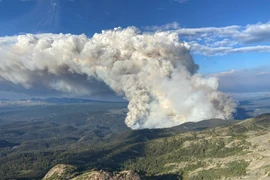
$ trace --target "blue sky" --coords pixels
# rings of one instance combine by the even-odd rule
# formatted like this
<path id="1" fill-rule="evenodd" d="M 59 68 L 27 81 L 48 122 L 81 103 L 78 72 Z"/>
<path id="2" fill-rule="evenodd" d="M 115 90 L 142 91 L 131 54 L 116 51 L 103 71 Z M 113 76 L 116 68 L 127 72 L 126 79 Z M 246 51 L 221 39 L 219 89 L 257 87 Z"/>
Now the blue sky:
<path id="1" fill-rule="evenodd" d="M 0 4 L 0 26 L 1 24 L 0 36 L 12 35 L 23 33 L 38 33 L 42 32 L 82 34 L 83 33 L 90 36 L 105 29 L 111 29 L 119 26 L 124 27 L 131 26 L 135 26 L 143 30 L 156 27 L 157 28 L 175 23 L 176 28 L 167 28 L 170 29 L 178 29 L 183 28 L 185 29 L 215 27 L 220 28 L 235 25 L 244 28 L 249 24 L 254 25 L 260 23 L 265 24 L 270 21 L 269 6 L 270 8 L 270 1 L 260 0 L 252 1 L 254 0 L 228 0 L 224 1 L 218 0 L 189 0 L 184 2 L 175 0 L 139 0 L 135 1 L 127 0 L 119 0 L 115 1 L 107 0 L 9 0 L 2 0 Z M 256 51 L 244 53 L 235 53 L 232 55 L 206 55 L 202 52 L 193 53 L 194 59 L 200 66 L 200 72 L 205 73 L 209 73 L 234 69 L 243 69 L 270 64 L 269 57 L 269 49 L 263 53 L 257 53 Z M 262 41 L 240 45 L 240 47 L 259 45 L 269 45 L 269 39 L 265 42 Z M 186 37 L 180 34 L 180 38 L 187 41 Z M 207 37 L 214 38 L 213 42 L 219 39 L 210 35 Z M 205 41 L 199 43 L 204 46 Z"/>
<path id="2" fill-rule="evenodd" d="M 135 26 L 144 31 L 154 31 L 169 30 L 179 33 L 180 39 L 186 41 L 190 44 L 194 60 L 200 67 L 199 72 L 205 74 L 213 74 L 226 71 L 235 72 L 231 70 L 250 72 L 249 76 L 254 73 L 253 69 L 261 70 L 261 68 L 270 67 L 270 12 L 269 14 L 270 1 L 262 0 L 168 0 L 94 0 L 0 0 L 0 36 L 9 36 L 27 33 L 64 33 L 79 34 L 83 33 L 90 37 L 94 34 L 106 29 L 112 29 L 120 26 L 124 28 L 130 26 Z M 231 79 L 225 79 L 225 81 L 231 81 Z M 269 71 L 267 68 L 263 71 Z"/>
<path id="3" fill-rule="evenodd" d="M 173 0 L 139 0 L 135 1 L 127 0 L 117 0 L 115 1 L 107 0 L 41 0 L 1 0 L 0 9 L 0 16 L 1 24 L 11 25 L 26 24 L 36 24 L 40 17 L 44 17 L 47 11 L 51 6 L 52 2 L 56 4 L 57 13 L 60 17 L 59 24 L 61 25 L 54 32 L 86 33 L 90 35 L 101 30 L 121 26 L 121 27 L 134 26 L 139 27 L 159 25 L 159 26 L 173 22 L 177 22 L 184 28 L 213 27 L 220 27 L 234 25 L 244 26 L 248 24 L 255 24 L 261 21 L 265 23 L 269 21 L 269 10 L 270 2 L 263 0 L 237 0 L 239 1 L 229 0 L 224 1 L 218 0 L 190 0 L 183 3 Z M 1 35 L 18 33 L 18 31 L 29 31 L 33 26 L 18 26 L 11 31 L 5 28 L 1 30 Z"/>

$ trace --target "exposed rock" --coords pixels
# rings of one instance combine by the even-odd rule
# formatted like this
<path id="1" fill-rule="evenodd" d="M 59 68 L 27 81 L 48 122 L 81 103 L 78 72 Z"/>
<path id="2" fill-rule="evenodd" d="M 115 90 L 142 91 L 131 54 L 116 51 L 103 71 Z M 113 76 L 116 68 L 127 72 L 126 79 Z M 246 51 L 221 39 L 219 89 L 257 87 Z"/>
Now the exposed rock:
<path id="1" fill-rule="evenodd" d="M 115 175 L 114 180 L 140 180 L 141 178 L 138 174 L 132 171 L 123 171 L 119 172 L 119 173 Z"/>
<path id="2" fill-rule="evenodd" d="M 54 167 L 47 173 L 43 179 L 44 180 L 59 180 L 59 179 L 63 180 L 67 179 L 78 180 L 141 180 L 141 177 L 136 173 L 132 171 L 122 171 L 117 173 L 113 173 L 100 170 L 93 170 L 86 172 L 85 172 L 80 175 L 75 177 L 76 173 L 75 171 L 77 167 L 69 165 L 59 164 Z"/>
<path id="3" fill-rule="evenodd" d="M 100 171 L 92 170 L 92 171 L 84 173 L 83 174 L 79 176 L 74 178 L 73 180 L 141 180 L 141 177 L 136 173 L 132 171 L 122 171 L 118 173 L 112 173 L 104 171 Z"/>
<path id="4" fill-rule="evenodd" d="M 81 175 L 74 178 L 72 179 L 75 180 L 113 180 L 113 174 L 109 172 L 101 171 L 97 171 L 93 170 L 89 172 L 86 172 L 82 174 Z"/>
<path id="5" fill-rule="evenodd" d="M 70 179 L 74 177 L 74 172 L 75 172 L 77 168 L 76 167 L 71 165 L 59 164 L 54 167 L 47 173 L 43 179 L 44 180 L 48 180 L 59 179 L 57 180 L 62 179 L 60 180 Z"/>

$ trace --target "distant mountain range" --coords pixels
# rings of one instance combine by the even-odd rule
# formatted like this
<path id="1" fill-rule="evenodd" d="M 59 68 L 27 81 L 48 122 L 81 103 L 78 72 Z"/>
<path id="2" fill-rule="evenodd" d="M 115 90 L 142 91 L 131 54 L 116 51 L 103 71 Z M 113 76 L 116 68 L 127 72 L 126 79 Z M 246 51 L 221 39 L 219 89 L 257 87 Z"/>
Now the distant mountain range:
<path id="1" fill-rule="evenodd" d="M 47 104 L 71 104 L 90 103 L 128 103 L 125 101 L 112 101 L 100 100 L 96 100 L 77 98 L 64 98 L 66 97 L 58 98 L 53 97 L 51 98 L 36 98 L 24 99 L 16 100 L 4 99 L 0 99 L 0 106 L 3 106 L 8 105 L 6 106 L 13 105 L 30 105 Z"/>
<path id="2" fill-rule="evenodd" d="M 61 98 L 57 98 L 51 97 L 53 98 L 36 98 L 26 99 L 22 99 L 22 101 L 27 100 L 29 100 L 33 102 L 43 102 L 57 104 L 64 104 L 79 103 L 83 103 L 100 102 L 107 102 L 114 103 L 114 102 L 118 103 L 120 102 L 127 103 L 123 101 L 114 101 L 98 100 L 85 99 L 79 98 L 67 98 L 63 97 Z"/>
<path id="3" fill-rule="evenodd" d="M 76 104 L 97 103 L 122 103 L 126 104 L 129 102 L 125 101 L 115 101 L 97 100 L 85 99 L 81 98 L 51 97 L 49 98 L 40 98 L 22 99 L 18 100 L 0 99 L 0 107 L 9 106 L 27 106 L 44 105 L 49 104 L 47 105 L 58 104 Z M 251 97 L 253 98 L 243 99 L 238 102 L 239 106 L 237 107 L 236 112 L 234 115 L 234 119 L 241 120 L 242 120 L 256 116 L 267 113 L 270 113 L 270 97 Z"/>
<path id="4" fill-rule="evenodd" d="M 99 102 L 104 102 L 106 101 L 92 100 L 87 99 L 73 98 L 46 98 L 44 99 L 40 98 L 33 98 L 29 99 L 30 101 L 35 102 L 43 102 L 57 104 L 65 104 L 78 103 L 82 103 Z M 23 98 L 22 101 L 25 101 Z"/>

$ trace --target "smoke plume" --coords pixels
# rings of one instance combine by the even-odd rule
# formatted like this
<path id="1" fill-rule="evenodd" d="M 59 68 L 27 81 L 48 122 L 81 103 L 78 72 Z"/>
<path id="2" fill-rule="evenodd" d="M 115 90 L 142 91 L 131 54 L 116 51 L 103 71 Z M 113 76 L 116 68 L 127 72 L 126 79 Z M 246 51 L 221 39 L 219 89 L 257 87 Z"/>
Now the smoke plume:
<path id="1" fill-rule="evenodd" d="M 228 97 L 224 94 L 218 91 L 218 81 L 215 77 L 206 78 L 196 73 L 199 66 L 195 64 L 189 52 L 189 48 L 188 44 L 179 41 L 178 34 L 169 32 L 143 33 L 134 27 L 129 27 L 125 29 L 117 28 L 113 30 L 107 30 L 95 35 L 90 39 L 84 35 L 58 34 L 40 34 L 36 35 L 30 34 L 22 35 L 14 37 L 4 37 L 0 38 L 0 81 L 7 82 L 22 86 L 28 89 L 41 85 L 47 88 L 66 93 L 72 93 L 82 95 L 86 95 L 91 93 L 80 79 L 83 77 L 89 81 L 95 80 L 102 81 L 118 94 L 122 95 L 129 101 L 127 117 L 125 121 L 128 127 L 133 129 L 146 128 L 155 128 L 170 127 L 191 121 L 195 122 L 205 119 L 214 118 L 231 119 L 236 105 L 233 100 Z"/>

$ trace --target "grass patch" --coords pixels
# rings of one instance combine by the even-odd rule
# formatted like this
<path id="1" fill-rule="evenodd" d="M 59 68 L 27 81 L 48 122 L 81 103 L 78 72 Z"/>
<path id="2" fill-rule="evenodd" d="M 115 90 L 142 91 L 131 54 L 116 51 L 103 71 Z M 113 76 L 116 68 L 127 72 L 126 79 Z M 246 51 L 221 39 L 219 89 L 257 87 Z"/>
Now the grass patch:
<path id="1" fill-rule="evenodd" d="M 220 179 L 223 177 L 233 177 L 246 175 L 246 169 L 249 164 L 246 161 L 242 160 L 240 161 L 234 161 L 227 164 L 225 168 L 213 169 L 205 170 L 198 172 L 196 176 L 191 177 L 188 179 L 195 180 L 200 180 L 204 179 L 211 180 Z"/>

